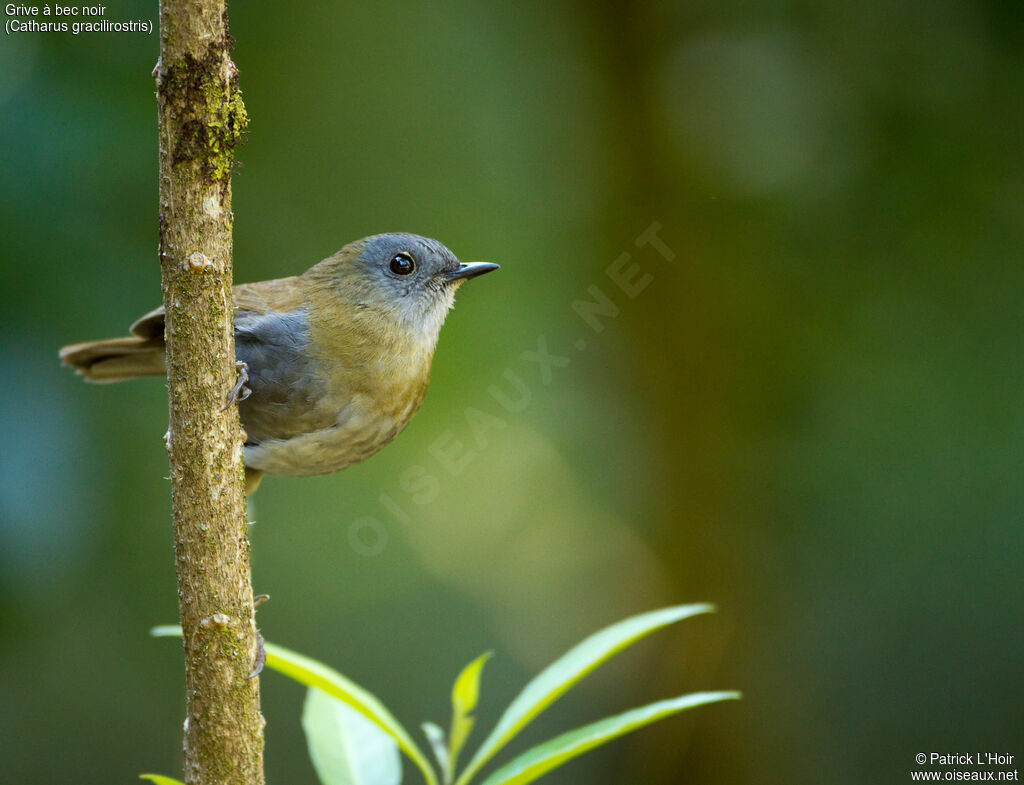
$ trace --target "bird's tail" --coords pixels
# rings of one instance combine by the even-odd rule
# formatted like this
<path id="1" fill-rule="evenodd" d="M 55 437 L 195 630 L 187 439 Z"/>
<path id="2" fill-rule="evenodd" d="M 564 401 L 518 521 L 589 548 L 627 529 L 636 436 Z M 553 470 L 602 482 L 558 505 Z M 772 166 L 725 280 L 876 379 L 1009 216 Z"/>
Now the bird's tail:
<path id="1" fill-rule="evenodd" d="M 86 381 L 104 383 L 115 382 L 142 376 L 166 376 L 164 345 L 162 341 L 139 337 L 120 338 L 74 344 L 62 348 L 59 353 L 62 362 L 74 368 Z"/>

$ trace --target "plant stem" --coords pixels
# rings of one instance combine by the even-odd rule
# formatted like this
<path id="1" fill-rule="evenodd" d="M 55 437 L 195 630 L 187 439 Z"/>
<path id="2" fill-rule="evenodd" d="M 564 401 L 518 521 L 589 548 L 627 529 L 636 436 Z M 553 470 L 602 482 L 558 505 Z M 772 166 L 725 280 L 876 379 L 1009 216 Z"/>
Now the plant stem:
<path id="1" fill-rule="evenodd" d="M 244 131 L 247 116 L 240 98 L 223 0 L 162 0 L 160 6 L 160 59 L 154 73 L 158 84 L 160 193 L 160 253 L 165 311 L 170 425 L 169 451 L 179 603 L 185 652 L 187 715 L 184 742 L 184 780 L 191 785 L 263 785 L 263 728 L 257 679 L 246 678 L 253 669 L 257 637 L 254 615 L 244 494 L 240 426 L 236 407 L 225 408 L 225 396 L 236 380 L 232 314 L 232 241 L 231 180 L 235 146 Z"/>

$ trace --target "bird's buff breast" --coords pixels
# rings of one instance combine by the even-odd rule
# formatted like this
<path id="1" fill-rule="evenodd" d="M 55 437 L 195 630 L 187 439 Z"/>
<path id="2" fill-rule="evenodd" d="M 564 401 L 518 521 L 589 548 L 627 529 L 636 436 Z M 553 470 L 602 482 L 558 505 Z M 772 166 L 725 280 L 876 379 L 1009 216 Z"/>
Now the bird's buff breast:
<path id="1" fill-rule="evenodd" d="M 339 414 L 335 425 L 282 440 L 268 439 L 258 444 L 244 446 L 244 459 L 247 466 L 267 473 L 288 476 L 310 476 L 335 472 L 367 459 L 389 443 L 408 423 L 422 400 L 422 394 L 415 397 L 405 409 L 390 413 L 375 411 L 368 401 L 356 397 Z"/>
<path id="2" fill-rule="evenodd" d="M 375 315 L 358 313 L 341 323 L 309 320 L 308 311 L 331 313 L 331 302 L 316 303 L 286 315 L 268 315 L 255 319 L 255 324 L 246 328 L 252 335 L 252 396 L 239 407 L 250 440 L 243 449 L 246 466 L 268 473 L 287 476 L 309 476 L 335 472 L 371 457 L 402 431 L 416 412 L 426 392 L 434 344 L 415 335 L 396 334 L 392 325 Z M 313 300 L 325 294 L 318 290 L 308 293 Z"/>

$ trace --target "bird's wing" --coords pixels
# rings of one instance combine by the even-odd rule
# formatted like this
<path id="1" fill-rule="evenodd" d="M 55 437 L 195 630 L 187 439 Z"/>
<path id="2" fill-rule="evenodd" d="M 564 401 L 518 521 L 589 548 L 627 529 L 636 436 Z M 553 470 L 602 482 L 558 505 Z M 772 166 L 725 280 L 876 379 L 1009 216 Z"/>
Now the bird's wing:
<path id="1" fill-rule="evenodd" d="M 274 311 L 288 312 L 302 305 L 301 290 L 297 276 L 248 284 L 236 285 L 233 289 L 234 308 L 236 312 L 243 311 L 265 314 Z M 162 340 L 164 333 L 165 311 L 163 305 L 147 313 L 135 321 L 130 328 L 132 335 L 149 340 Z"/>
<path id="2" fill-rule="evenodd" d="M 130 327 L 130 332 L 135 336 L 148 340 L 163 340 L 165 313 L 163 306 L 160 306 L 136 320 Z"/>

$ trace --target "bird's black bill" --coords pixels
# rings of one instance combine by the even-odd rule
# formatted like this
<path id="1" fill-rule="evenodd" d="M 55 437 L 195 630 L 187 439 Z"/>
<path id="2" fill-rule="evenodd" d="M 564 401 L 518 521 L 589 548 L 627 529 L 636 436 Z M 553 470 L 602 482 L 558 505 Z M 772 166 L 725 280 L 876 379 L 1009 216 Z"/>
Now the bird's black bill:
<path id="1" fill-rule="evenodd" d="M 458 269 L 448 273 L 445 276 L 447 281 L 463 280 L 475 277 L 491 271 L 499 269 L 499 265 L 493 263 L 479 262 L 473 263 L 462 263 Z"/>

